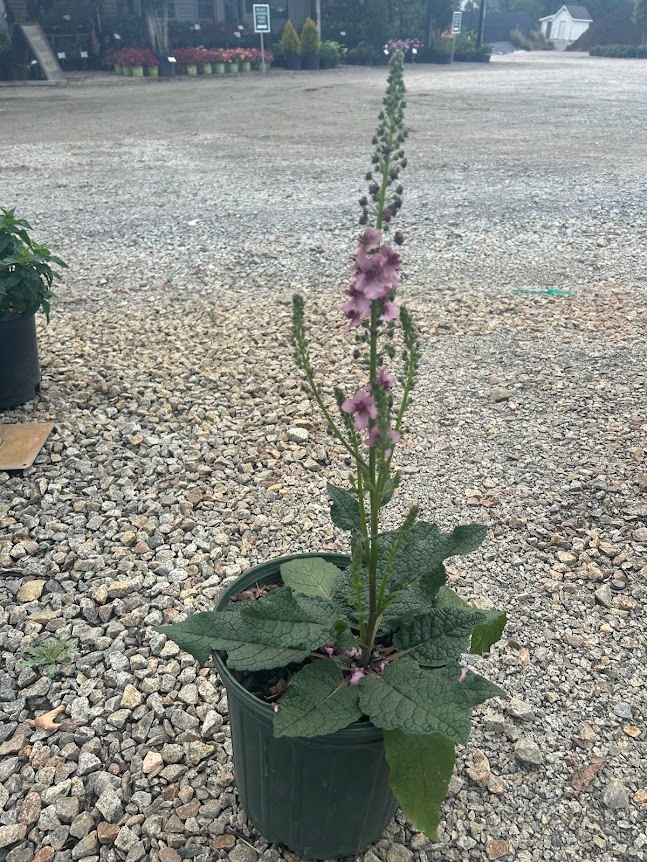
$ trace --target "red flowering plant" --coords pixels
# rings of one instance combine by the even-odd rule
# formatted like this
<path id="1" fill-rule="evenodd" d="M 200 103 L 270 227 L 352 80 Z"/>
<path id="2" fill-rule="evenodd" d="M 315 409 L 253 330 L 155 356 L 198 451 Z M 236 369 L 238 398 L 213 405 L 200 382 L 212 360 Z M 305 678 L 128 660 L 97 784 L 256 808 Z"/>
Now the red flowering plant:
<path id="1" fill-rule="evenodd" d="M 197 65 L 202 62 L 202 52 L 204 49 L 192 47 L 183 47 L 174 49 L 174 54 L 178 63 L 182 65 Z"/>
<path id="2" fill-rule="evenodd" d="M 153 53 L 149 48 L 139 48 L 132 47 L 128 48 L 123 48 L 114 54 L 113 62 L 123 66 L 145 66 L 152 67 L 157 66 L 159 62 Z"/>
<path id="3" fill-rule="evenodd" d="M 366 718 L 382 730 L 392 789 L 403 810 L 417 827 L 436 840 L 441 807 L 453 769 L 455 745 L 467 742 L 472 709 L 491 697 L 506 696 L 500 688 L 468 668 L 467 652 L 484 653 L 501 636 L 506 615 L 470 607 L 446 585 L 445 559 L 474 551 L 485 537 L 485 527 L 471 523 L 443 533 L 436 525 L 418 519 L 418 507 L 413 505 L 399 528 L 381 529 L 381 511 L 392 499 L 400 483 L 400 473 L 393 469 L 394 454 L 405 430 L 404 421 L 420 363 L 420 347 L 412 318 L 398 298 L 402 264 L 398 248 L 405 242 L 401 230 L 388 237 L 403 204 L 402 170 L 406 169 L 404 111 L 403 53 L 398 49 L 391 56 L 387 88 L 373 144 L 367 194 L 360 198 L 362 232 L 353 253 L 352 279 L 342 308 L 346 333 L 354 333 L 353 355 L 364 383 L 352 393 L 335 388 L 336 407 L 330 404 L 314 372 L 305 330 L 303 298 L 293 297 L 293 343 L 306 388 L 320 409 L 329 431 L 353 465 L 348 489 L 328 484 L 333 524 L 350 535 L 350 564 L 344 569 L 317 557 L 294 558 L 280 565 L 281 585 L 255 600 L 234 603 L 223 610 L 197 614 L 177 624 L 158 628 L 201 661 L 215 651 L 225 652 L 227 667 L 250 672 L 296 665 L 273 720 L 274 736 L 317 737 L 335 732 Z"/>

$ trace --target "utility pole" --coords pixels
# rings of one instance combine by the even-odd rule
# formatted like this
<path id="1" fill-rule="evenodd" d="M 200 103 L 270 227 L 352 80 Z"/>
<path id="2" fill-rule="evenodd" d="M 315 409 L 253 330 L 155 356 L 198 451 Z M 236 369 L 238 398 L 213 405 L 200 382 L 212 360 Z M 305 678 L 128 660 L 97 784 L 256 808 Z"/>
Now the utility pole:
<path id="1" fill-rule="evenodd" d="M 318 31 L 320 41 L 322 34 L 321 17 L 321 0 L 316 0 L 316 20 Z"/>
<path id="2" fill-rule="evenodd" d="M 477 39 L 476 43 L 476 47 L 479 48 L 482 46 L 483 40 L 486 6 L 486 0 L 480 0 L 479 13 L 479 21 Z"/>

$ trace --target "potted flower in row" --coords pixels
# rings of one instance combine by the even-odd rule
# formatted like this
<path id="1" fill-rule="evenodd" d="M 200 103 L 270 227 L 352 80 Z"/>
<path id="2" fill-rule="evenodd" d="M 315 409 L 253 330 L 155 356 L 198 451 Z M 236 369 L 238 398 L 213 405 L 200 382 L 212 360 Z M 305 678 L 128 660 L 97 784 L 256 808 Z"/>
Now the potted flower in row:
<path id="1" fill-rule="evenodd" d="M 178 68 L 177 70 L 179 74 L 185 74 L 191 76 L 198 76 L 198 67 L 200 63 L 204 62 L 204 48 L 187 47 L 172 49 L 177 62 Z"/>
<path id="2" fill-rule="evenodd" d="M 362 232 L 355 247 L 352 279 L 341 307 L 346 333 L 355 333 L 351 349 L 361 387 L 345 391 L 317 378 L 305 328 L 303 299 L 293 297 L 293 346 L 305 385 L 351 467 L 350 487 L 328 486 L 333 524 L 350 535 L 349 554 L 296 554 L 260 564 L 238 578 L 222 594 L 215 609 L 157 629 L 203 663 L 212 659 L 227 691 L 236 780 L 242 808 L 266 840 L 284 844 L 303 858 L 327 859 L 358 854 L 379 837 L 399 805 L 412 822 L 434 841 L 454 764 L 456 746 L 468 741 L 472 709 L 489 698 L 506 696 L 500 688 L 472 670 L 463 654 L 487 652 L 503 631 L 505 614 L 471 607 L 447 586 L 446 559 L 474 551 L 485 537 L 486 527 L 470 523 L 446 532 L 419 518 L 418 506 L 412 506 L 400 526 L 384 529 L 382 511 L 396 494 L 402 475 L 393 466 L 394 452 L 406 430 L 404 419 L 422 358 L 419 340 L 409 312 L 399 302 L 401 230 L 388 235 L 403 203 L 400 174 L 406 168 L 404 112 L 403 53 L 397 50 L 391 58 L 388 85 L 374 139 L 366 194 L 360 198 Z"/>
<path id="3" fill-rule="evenodd" d="M 35 315 L 41 309 L 49 322 L 53 281 L 59 277 L 53 266 L 66 267 L 64 261 L 51 254 L 47 246 L 36 242 L 30 236 L 31 225 L 25 220 L 16 218 L 14 209 L 0 208 L 0 410 L 11 409 L 34 398 L 40 387 L 40 372 Z"/>
<path id="4" fill-rule="evenodd" d="M 145 69 L 147 77 L 158 77 L 159 71 L 159 61 L 150 48 L 143 48 L 129 47 L 121 49 L 113 54 L 112 58 L 115 70 L 119 74 L 130 77 L 143 77 Z"/>

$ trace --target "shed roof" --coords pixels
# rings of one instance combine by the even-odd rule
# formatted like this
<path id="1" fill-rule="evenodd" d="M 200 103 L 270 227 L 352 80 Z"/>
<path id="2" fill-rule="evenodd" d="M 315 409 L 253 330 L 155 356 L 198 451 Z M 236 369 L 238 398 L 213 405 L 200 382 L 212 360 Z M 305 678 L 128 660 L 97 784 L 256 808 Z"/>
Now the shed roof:
<path id="1" fill-rule="evenodd" d="M 592 21 L 591 15 L 589 13 L 586 7 L 579 5 L 564 5 L 566 9 L 574 20 L 588 21 Z"/>

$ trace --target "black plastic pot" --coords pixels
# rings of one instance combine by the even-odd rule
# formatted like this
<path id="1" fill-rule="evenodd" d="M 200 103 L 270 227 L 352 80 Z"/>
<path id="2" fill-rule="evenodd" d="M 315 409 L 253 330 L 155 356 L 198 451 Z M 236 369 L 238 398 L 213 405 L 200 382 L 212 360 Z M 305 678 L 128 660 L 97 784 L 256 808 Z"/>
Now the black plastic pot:
<path id="1" fill-rule="evenodd" d="M 285 54 L 285 65 L 288 70 L 300 70 L 302 67 L 302 59 L 301 55 L 297 54 Z"/>
<path id="2" fill-rule="evenodd" d="M 158 68 L 160 77 L 170 77 L 175 76 L 176 72 L 176 64 L 169 61 L 167 58 L 164 57 L 160 59 Z"/>
<path id="3" fill-rule="evenodd" d="M 358 723 L 332 734 L 313 738 L 274 738 L 273 733 L 273 709 L 248 691 L 230 674 L 221 655 L 214 655 L 215 665 L 227 689 L 236 781 L 241 803 L 250 821 L 267 840 L 283 844 L 301 857 L 324 859 L 358 854 L 379 838 L 395 812 L 397 803 L 389 787 L 389 771 L 385 756 L 382 732 L 369 723 Z M 319 556 L 338 566 L 348 566 L 348 556 L 321 553 L 284 557 L 259 565 L 236 580 L 221 597 L 217 608 L 223 609 L 231 597 L 253 585 L 275 582 L 282 562 L 298 557 Z"/>
<path id="4" fill-rule="evenodd" d="M 21 405 L 33 399 L 40 389 L 40 373 L 35 315 L 14 315 L 9 317 L 0 318 L 0 410 L 7 410 Z"/>
<path id="5" fill-rule="evenodd" d="M 302 60 L 303 58 L 302 68 L 305 70 L 319 70 L 320 66 L 320 54 L 304 54 Z"/>

